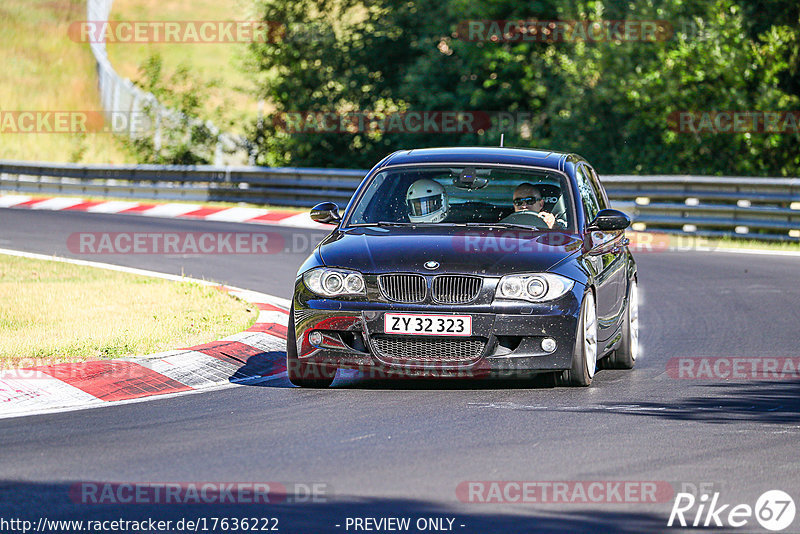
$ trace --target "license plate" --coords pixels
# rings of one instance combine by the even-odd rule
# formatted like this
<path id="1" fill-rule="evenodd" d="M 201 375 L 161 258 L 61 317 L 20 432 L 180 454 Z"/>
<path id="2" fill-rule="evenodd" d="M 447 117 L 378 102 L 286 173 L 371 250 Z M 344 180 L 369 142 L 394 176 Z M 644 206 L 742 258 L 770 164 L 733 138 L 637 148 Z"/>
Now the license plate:
<path id="1" fill-rule="evenodd" d="M 423 335 L 452 336 L 471 336 L 472 318 L 468 315 L 442 315 L 402 314 L 386 313 L 384 317 L 384 332 L 388 334 Z"/>

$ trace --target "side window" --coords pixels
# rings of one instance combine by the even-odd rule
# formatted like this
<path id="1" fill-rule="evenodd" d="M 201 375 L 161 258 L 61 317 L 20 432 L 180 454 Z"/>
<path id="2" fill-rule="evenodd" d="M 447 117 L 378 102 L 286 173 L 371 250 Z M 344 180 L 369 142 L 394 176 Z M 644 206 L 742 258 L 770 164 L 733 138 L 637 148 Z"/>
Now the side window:
<path id="1" fill-rule="evenodd" d="M 583 165 L 579 165 L 576 171 L 576 175 L 582 203 L 586 214 L 587 223 L 591 222 L 595 217 L 600 209 L 598 199 L 589 177 L 587 168 Z"/>
<path id="2" fill-rule="evenodd" d="M 599 203 L 600 209 L 606 209 L 610 207 L 607 199 L 607 195 L 604 188 L 600 182 L 597 174 L 593 168 L 587 165 L 584 168 L 589 171 L 589 175 Z"/>

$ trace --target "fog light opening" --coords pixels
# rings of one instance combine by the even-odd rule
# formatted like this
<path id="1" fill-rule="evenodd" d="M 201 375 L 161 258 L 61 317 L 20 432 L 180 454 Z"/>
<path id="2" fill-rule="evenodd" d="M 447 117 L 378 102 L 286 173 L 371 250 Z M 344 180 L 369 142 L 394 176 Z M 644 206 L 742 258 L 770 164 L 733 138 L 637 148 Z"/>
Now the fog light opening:
<path id="1" fill-rule="evenodd" d="M 309 335 L 309 343 L 316 346 L 321 345 L 323 341 L 323 336 L 321 332 L 317 331 L 312 331 Z"/>
<path id="2" fill-rule="evenodd" d="M 551 353 L 555 351 L 557 346 L 556 340 L 550 337 L 547 337 L 542 340 L 541 345 L 542 350 L 548 353 Z"/>

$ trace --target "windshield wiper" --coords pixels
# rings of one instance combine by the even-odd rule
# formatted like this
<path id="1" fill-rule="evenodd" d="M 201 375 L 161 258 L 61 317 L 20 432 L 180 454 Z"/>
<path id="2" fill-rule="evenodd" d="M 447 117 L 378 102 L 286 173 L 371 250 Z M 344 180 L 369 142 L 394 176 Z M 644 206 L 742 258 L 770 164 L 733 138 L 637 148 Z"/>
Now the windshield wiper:
<path id="1" fill-rule="evenodd" d="M 540 232 L 546 229 L 533 226 L 519 224 L 509 223 L 497 223 L 492 226 L 504 228 L 522 229 L 527 230 Z"/>
<path id="2" fill-rule="evenodd" d="M 538 227 L 519 224 L 498 222 L 496 223 L 463 223 L 464 226 L 473 227 L 493 228 L 514 229 L 525 230 L 533 232 L 540 232 L 544 229 Z"/>
<path id="3" fill-rule="evenodd" d="M 381 221 L 371 223 L 362 223 L 349 225 L 352 227 L 376 227 L 405 226 L 414 226 L 420 223 L 401 222 Z"/>

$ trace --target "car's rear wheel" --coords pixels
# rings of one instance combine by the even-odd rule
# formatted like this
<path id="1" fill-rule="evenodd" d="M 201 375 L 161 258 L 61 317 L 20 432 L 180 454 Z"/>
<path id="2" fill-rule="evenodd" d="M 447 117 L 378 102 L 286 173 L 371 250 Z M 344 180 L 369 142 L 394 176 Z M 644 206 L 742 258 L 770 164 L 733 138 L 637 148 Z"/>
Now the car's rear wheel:
<path id="1" fill-rule="evenodd" d="M 636 279 L 632 279 L 630 284 L 628 303 L 623 324 L 622 340 L 616 350 L 601 362 L 603 368 L 610 369 L 632 369 L 639 354 L 639 321 L 638 298 L 638 284 Z"/>
<path id="2" fill-rule="evenodd" d="M 591 384 L 596 369 L 598 344 L 597 339 L 597 322 L 596 307 L 594 295 L 591 291 L 587 291 L 582 304 L 575 345 L 572 360 L 572 367 L 556 375 L 556 385 L 577 386 L 587 386 Z"/>
<path id="3" fill-rule="evenodd" d="M 335 377 L 336 371 L 335 367 L 310 365 L 299 360 L 297 353 L 297 345 L 296 336 L 294 328 L 294 311 L 293 304 L 290 310 L 287 332 L 286 346 L 286 364 L 288 377 L 291 383 L 299 387 L 318 388 L 324 388 L 330 386 Z"/>

